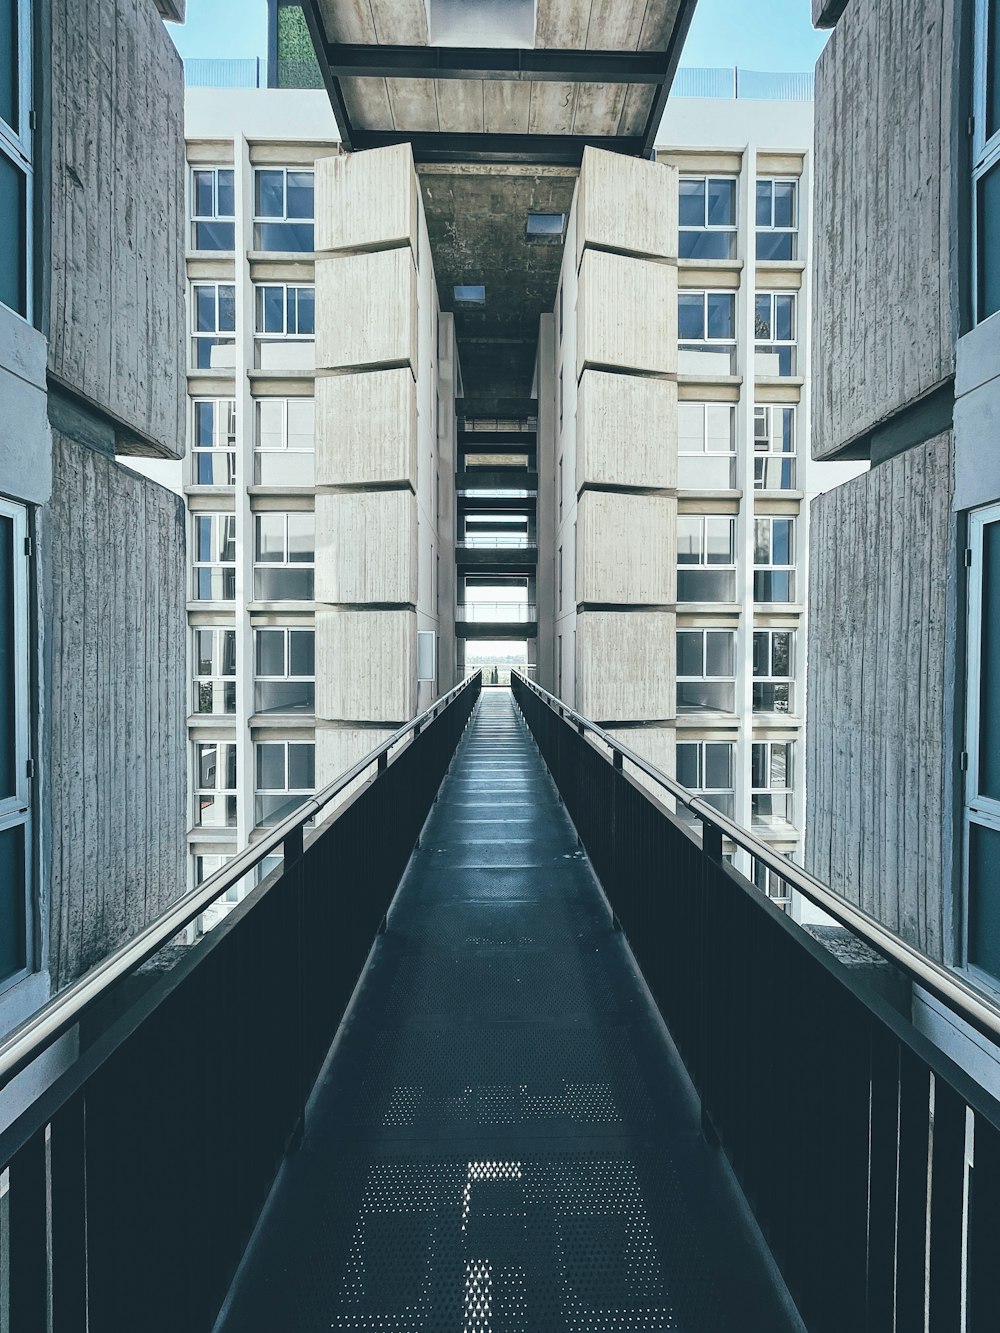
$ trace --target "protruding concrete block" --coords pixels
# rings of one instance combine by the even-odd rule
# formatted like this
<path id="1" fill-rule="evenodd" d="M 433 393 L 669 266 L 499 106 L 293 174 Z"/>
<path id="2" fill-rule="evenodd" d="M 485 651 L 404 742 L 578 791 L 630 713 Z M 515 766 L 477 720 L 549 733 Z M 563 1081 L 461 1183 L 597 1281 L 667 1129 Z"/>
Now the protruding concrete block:
<path id="1" fill-rule="evenodd" d="M 316 259 L 316 309 L 317 313 L 316 364 L 318 369 L 345 369 L 402 365 L 417 366 L 417 276 L 411 251 L 407 248 L 370 253 L 337 255 Z"/>
<path id="2" fill-rule="evenodd" d="M 329 603 L 417 603 L 417 583 L 416 496 L 409 490 L 316 493 L 316 600 Z"/>
<path id="3" fill-rule="evenodd" d="M 677 372 L 677 272 L 674 266 L 602 251 L 586 250 L 580 268 L 578 298 L 577 375 L 591 367 L 664 375 Z"/>
<path id="4" fill-rule="evenodd" d="M 675 489 L 677 484 L 677 388 L 674 381 L 588 370 L 581 377 L 577 401 L 577 489 L 586 484 Z"/>
<path id="5" fill-rule="evenodd" d="M 624 605 L 672 605 L 676 599 L 676 498 L 668 496 L 586 491 L 579 497 L 576 552 L 577 558 L 576 601 Z"/>
<path id="6" fill-rule="evenodd" d="M 417 399 L 415 379 L 407 367 L 381 371 L 321 377 L 316 383 L 316 484 L 320 486 L 407 483 L 415 489 L 417 477 Z"/>
<path id="7" fill-rule="evenodd" d="M 676 616 L 669 611 L 625 611 L 621 612 L 582 612 L 577 619 L 576 652 L 576 706 L 581 713 L 598 721 L 664 721 L 675 717 L 675 650 Z"/>
<path id="8" fill-rule="evenodd" d="M 669 777 L 674 777 L 676 772 L 676 731 L 672 725 L 620 729 L 610 729 L 610 735 Z M 626 762 L 625 771 L 647 789 L 654 798 L 671 808 L 670 801 L 665 789 L 652 778 Z"/>
<path id="9" fill-rule="evenodd" d="M 315 758 L 317 791 L 329 785 L 392 735 L 394 729 L 347 727 L 328 727 L 318 726 L 315 733 Z M 344 792 L 344 796 L 349 795 L 354 786 Z M 358 780 L 359 784 L 367 779 L 363 777 Z"/>
<path id="10" fill-rule="evenodd" d="M 584 152 L 577 197 L 577 262 L 586 246 L 591 245 L 635 255 L 676 259 L 678 229 L 678 171 L 673 167 L 588 147 Z"/>
<path id="11" fill-rule="evenodd" d="M 406 245 L 416 254 L 419 219 L 418 188 L 410 144 L 399 145 L 320 159 L 316 165 L 316 251 L 372 250 Z"/>
<path id="12" fill-rule="evenodd" d="M 414 715 L 416 710 L 416 613 L 408 610 L 348 610 L 316 607 L 316 718 L 333 721 L 358 721 L 400 724 Z"/>

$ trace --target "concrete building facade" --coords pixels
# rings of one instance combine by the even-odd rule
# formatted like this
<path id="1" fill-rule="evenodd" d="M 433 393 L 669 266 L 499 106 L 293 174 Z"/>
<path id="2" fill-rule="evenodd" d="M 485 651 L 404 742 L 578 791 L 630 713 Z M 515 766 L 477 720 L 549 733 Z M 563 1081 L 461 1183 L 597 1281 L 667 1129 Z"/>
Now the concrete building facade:
<path id="1" fill-rule="evenodd" d="M 94 0 L 84 14 L 67 0 L 8 0 L 0 9 L 0 29 L 14 37 L 0 92 L 0 617 L 0 1030 L 5 1033 L 160 913 L 184 888 L 185 801 L 184 510 L 176 496 L 125 466 L 136 454 L 178 460 L 185 446 L 180 343 L 185 311 L 181 264 L 183 151 L 182 68 L 162 20 L 183 18 L 183 7 L 142 0 Z M 22 1093 L 7 1090 L 1 1112 L 6 1118 Z"/>

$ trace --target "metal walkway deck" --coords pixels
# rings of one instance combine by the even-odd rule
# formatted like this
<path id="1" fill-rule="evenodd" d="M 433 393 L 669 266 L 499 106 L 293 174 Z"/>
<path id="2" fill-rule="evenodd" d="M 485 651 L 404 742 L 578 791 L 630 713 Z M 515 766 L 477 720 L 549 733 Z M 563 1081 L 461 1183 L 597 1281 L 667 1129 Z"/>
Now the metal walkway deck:
<path id="1" fill-rule="evenodd" d="M 304 1144 L 282 1170 L 218 1325 L 226 1333 L 307 1333 L 327 1329 L 405 1333 L 544 1333 L 674 1329 L 697 1333 L 777 1333 L 792 1328 L 763 1253 L 743 1224 L 717 1154 L 703 1142 L 688 1085 L 567 817 L 508 690 L 483 693 L 309 1107 Z"/>

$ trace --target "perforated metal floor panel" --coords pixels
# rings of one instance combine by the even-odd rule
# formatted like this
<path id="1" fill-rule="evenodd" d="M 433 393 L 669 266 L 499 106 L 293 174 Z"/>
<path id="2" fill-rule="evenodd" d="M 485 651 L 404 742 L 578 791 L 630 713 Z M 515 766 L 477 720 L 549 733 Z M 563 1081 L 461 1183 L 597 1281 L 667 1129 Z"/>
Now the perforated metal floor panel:
<path id="1" fill-rule="evenodd" d="M 703 1141 L 684 1079 L 562 805 L 507 691 L 485 691 L 408 869 L 349 1014 L 309 1106 L 304 1144 L 285 1164 L 219 1323 L 225 1333 L 311 1333 L 329 1329 L 387 1333 L 620 1333 L 629 1330 L 683 1330 L 687 1333 L 778 1333 L 791 1327 L 762 1256 L 741 1223 L 716 1155 Z"/>

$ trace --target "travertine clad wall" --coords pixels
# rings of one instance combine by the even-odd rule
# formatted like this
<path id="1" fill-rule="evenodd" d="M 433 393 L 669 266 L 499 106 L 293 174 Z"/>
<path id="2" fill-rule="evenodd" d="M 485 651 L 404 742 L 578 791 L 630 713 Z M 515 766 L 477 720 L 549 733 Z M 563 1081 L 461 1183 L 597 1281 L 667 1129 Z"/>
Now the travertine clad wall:
<path id="1" fill-rule="evenodd" d="M 938 960 L 950 961 L 950 798 L 954 759 L 946 717 L 953 696 L 947 682 L 955 634 L 952 506 L 954 441 L 950 432 L 909 451 L 813 501 L 810 577 L 810 663 L 808 707 L 807 867 L 812 873 Z"/>
<path id="2" fill-rule="evenodd" d="M 812 389 L 814 458 L 829 457 L 883 419 L 953 375 L 958 321 L 956 239 L 962 227 L 956 204 L 968 184 L 956 185 L 953 126 L 966 120 L 956 115 L 956 0 L 854 0 L 847 7 L 817 64 Z"/>
<path id="3" fill-rule="evenodd" d="M 575 370 L 578 382 L 576 402 L 575 688 L 577 709 L 611 727 L 626 726 L 629 742 L 672 771 L 675 706 L 676 551 L 676 173 L 672 168 L 586 149 L 576 201 L 575 238 L 578 272 Z"/>
<path id="4" fill-rule="evenodd" d="M 419 273 L 421 203 L 409 145 L 319 160 L 316 173 L 317 409 L 316 450 L 316 562 L 317 784 L 328 782 L 417 712 L 416 647 L 418 584 L 418 440 L 427 429 L 419 414 Z"/>
<path id="5" fill-rule="evenodd" d="M 47 631 L 43 718 L 47 742 L 40 787 L 52 873 L 42 892 L 49 894 L 50 968 L 54 989 L 70 983 L 161 913 L 184 888 L 187 825 L 185 700 L 187 695 L 184 506 L 179 497 L 54 431 L 52 498 L 40 514 L 40 612 Z"/>

